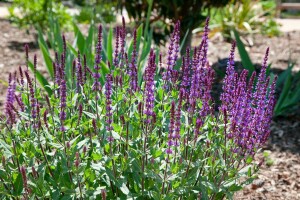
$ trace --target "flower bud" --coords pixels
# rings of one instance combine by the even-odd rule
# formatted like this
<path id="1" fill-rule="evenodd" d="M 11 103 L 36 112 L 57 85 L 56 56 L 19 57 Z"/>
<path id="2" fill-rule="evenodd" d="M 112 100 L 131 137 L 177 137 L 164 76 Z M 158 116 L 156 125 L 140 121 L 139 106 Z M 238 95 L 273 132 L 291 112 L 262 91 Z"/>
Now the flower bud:
<path id="1" fill-rule="evenodd" d="M 87 147 L 85 146 L 83 146 L 83 152 L 85 155 L 87 151 Z"/>
<path id="2" fill-rule="evenodd" d="M 79 164 L 79 160 L 76 160 L 75 163 L 75 167 L 78 168 Z"/>
<path id="3" fill-rule="evenodd" d="M 75 163 L 75 167 L 78 168 L 79 164 L 79 152 L 76 152 L 75 156 L 76 158 Z"/>
<path id="4" fill-rule="evenodd" d="M 107 190 L 103 189 L 101 191 L 102 200 L 106 200 L 106 197 L 107 193 L 106 195 L 106 191 Z"/>
<path id="5" fill-rule="evenodd" d="M 121 115 L 120 118 L 121 123 L 124 125 L 125 124 L 125 120 L 124 115 Z"/>
<path id="6" fill-rule="evenodd" d="M 34 178 L 38 178 L 38 174 L 33 165 L 32 168 L 32 174 Z"/>
<path id="7" fill-rule="evenodd" d="M 68 150 L 69 148 L 70 150 L 70 144 L 69 140 L 66 144 Z"/>
<path id="8" fill-rule="evenodd" d="M 3 154 L 2 159 L 2 165 L 5 169 L 6 161 L 5 156 Z"/>
<path id="9" fill-rule="evenodd" d="M 92 123 L 93 127 L 95 132 L 97 132 L 97 126 L 95 118 L 94 120 L 93 118 Z"/>
<path id="10" fill-rule="evenodd" d="M 27 188 L 27 181 L 26 170 L 24 166 L 22 166 L 21 169 L 20 169 L 23 181 L 23 185 L 26 190 Z"/>

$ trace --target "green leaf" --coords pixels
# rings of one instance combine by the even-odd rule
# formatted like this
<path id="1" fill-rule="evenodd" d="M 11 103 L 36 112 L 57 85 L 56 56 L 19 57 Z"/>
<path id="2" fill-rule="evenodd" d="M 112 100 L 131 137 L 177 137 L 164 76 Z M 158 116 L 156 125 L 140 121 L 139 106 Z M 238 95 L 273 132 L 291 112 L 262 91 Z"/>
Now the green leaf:
<path id="1" fill-rule="evenodd" d="M 92 163 L 91 166 L 91 168 L 97 171 L 104 171 L 105 170 L 105 166 L 104 168 L 103 165 L 100 163 Z"/>
<path id="2" fill-rule="evenodd" d="M 77 93 L 73 96 L 72 100 L 72 104 L 75 108 L 76 102 L 77 104 L 78 93 Z"/>
<path id="3" fill-rule="evenodd" d="M 250 155 L 248 158 L 247 156 L 246 163 L 249 164 L 252 162 L 253 159 Z"/>
<path id="4" fill-rule="evenodd" d="M 121 187 L 120 185 L 119 187 L 122 192 L 126 195 L 130 194 L 129 193 L 129 190 L 125 183 L 122 183 Z"/>
<path id="5" fill-rule="evenodd" d="M 179 51 L 181 51 L 185 43 L 187 37 L 189 33 L 189 28 L 186 32 L 184 37 L 180 45 L 180 47 Z"/>
<path id="6" fill-rule="evenodd" d="M 53 67 L 53 62 L 49 54 L 49 53 L 46 48 L 43 44 L 43 43 L 39 38 L 38 42 L 40 50 L 41 49 L 44 59 L 46 66 L 47 69 L 51 78 L 55 77 L 54 76 Z"/>
<path id="7" fill-rule="evenodd" d="M 55 40 L 58 44 L 57 43 L 59 52 L 61 55 L 63 52 L 63 42 L 62 35 L 60 30 L 60 26 L 58 20 L 59 19 L 53 19 L 54 23 L 54 34 Z"/>
<path id="8" fill-rule="evenodd" d="M 279 98 L 275 107 L 275 111 L 274 109 L 275 115 L 277 115 L 281 114 L 282 110 L 282 106 L 285 100 L 288 96 L 288 93 L 290 90 L 292 82 L 291 79 L 291 73 L 289 73 L 285 81 L 284 86 Z"/>
<path id="9" fill-rule="evenodd" d="M 82 112 L 87 115 L 89 117 L 93 119 L 96 119 L 96 115 L 92 113 L 84 111 Z"/>
<path id="10" fill-rule="evenodd" d="M 148 6 L 147 15 L 145 28 L 144 32 L 144 36 L 147 40 L 148 34 L 148 29 L 150 21 L 151 14 L 152 10 L 153 0 L 147 0 Z"/>
<path id="11" fill-rule="evenodd" d="M 85 48 L 85 40 L 83 35 L 76 24 L 74 23 L 73 22 L 74 31 L 76 36 L 75 38 L 76 44 L 80 52 L 83 53 Z"/>
<path id="12" fill-rule="evenodd" d="M 255 70 L 254 66 L 245 48 L 244 44 L 243 44 L 237 31 L 235 30 L 234 29 L 235 40 L 236 38 L 236 43 L 241 59 L 243 67 L 249 71 L 249 76 L 251 76 L 251 75 Z"/>
<path id="13" fill-rule="evenodd" d="M 102 85 L 105 83 L 105 75 L 110 72 L 110 70 L 106 64 L 105 64 L 102 60 L 100 64 L 101 66 L 101 73 L 100 71 L 101 74 L 100 81 Z"/>
<path id="14" fill-rule="evenodd" d="M 278 77 L 276 84 L 277 89 L 278 88 L 282 85 L 283 85 L 286 80 L 287 80 L 288 76 L 290 76 L 290 75 L 295 64 L 293 63 L 291 64 L 289 64 L 288 68 L 281 73 Z"/>
<path id="15" fill-rule="evenodd" d="M 3 155 L 4 154 L 6 158 L 11 157 L 13 154 L 11 150 L 10 151 L 10 146 L 8 145 L 1 139 L 0 142 L 0 147 L 3 147 L 1 148 L 3 152 L 4 149 Z"/>
<path id="16" fill-rule="evenodd" d="M 90 51 L 91 51 L 93 45 L 94 29 L 94 23 L 91 23 L 90 26 L 88 33 L 88 35 L 86 39 L 85 46 L 85 51 L 83 53 L 87 55 L 91 53 Z"/>
<path id="17" fill-rule="evenodd" d="M 14 195 L 21 195 L 21 194 L 23 190 L 23 181 L 21 173 L 20 172 L 17 176 L 17 177 L 14 182 Z"/>
<path id="18" fill-rule="evenodd" d="M 106 51 L 107 49 L 107 57 L 108 61 L 112 64 L 113 56 L 113 51 L 112 53 L 113 45 L 113 41 L 112 43 L 113 37 L 113 31 L 112 27 L 110 27 L 108 35 L 107 44 Z"/>
<path id="19" fill-rule="evenodd" d="M 72 54 L 77 55 L 77 52 L 75 48 L 69 43 L 67 43 L 67 47 L 70 49 Z"/>
<path id="20" fill-rule="evenodd" d="M 47 53 L 49 54 L 48 46 L 44 39 L 44 37 L 41 29 L 38 25 L 37 29 L 38 31 L 38 41 L 41 42 L 46 49 Z"/>

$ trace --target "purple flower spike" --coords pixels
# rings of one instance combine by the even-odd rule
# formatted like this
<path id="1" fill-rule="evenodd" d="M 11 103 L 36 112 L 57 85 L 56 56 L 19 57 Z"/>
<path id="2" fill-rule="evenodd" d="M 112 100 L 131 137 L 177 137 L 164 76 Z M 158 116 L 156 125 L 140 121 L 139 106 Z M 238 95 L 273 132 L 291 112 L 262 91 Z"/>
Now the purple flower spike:
<path id="1" fill-rule="evenodd" d="M 173 135 L 175 122 L 175 103 L 173 100 L 171 104 L 170 116 L 169 131 L 169 135 L 172 136 L 173 140 L 174 139 Z"/>
<path id="2" fill-rule="evenodd" d="M 174 30 L 171 36 L 170 41 L 171 39 L 168 51 L 167 64 L 167 68 L 163 75 L 163 79 L 165 82 L 164 88 L 167 89 L 168 89 L 168 85 L 171 80 L 172 82 L 172 77 L 174 73 L 173 70 L 175 69 L 173 69 L 176 64 L 176 63 L 178 56 L 180 41 L 180 22 L 178 21 L 175 25 Z"/>
<path id="3" fill-rule="evenodd" d="M 117 27 L 115 31 L 116 31 L 116 41 L 115 45 L 114 56 L 113 65 L 116 67 L 118 67 L 119 59 L 119 41 L 121 36 L 119 35 L 121 35 L 121 31 L 119 27 Z"/>
<path id="4" fill-rule="evenodd" d="M 96 47 L 95 63 L 98 64 L 100 64 L 102 59 L 101 53 L 102 51 L 102 27 L 103 26 L 99 25 L 98 30 L 98 39 Z"/>
<path id="5" fill-rule="evenodd" d="M 151 121 L 151 117 L 153 116 L 154 100 L 154 78 L 156 69 L 155 58 L 156 57 L 154 53 L 153 49 L 151 49 L 148 61 L 148 64 L 145 70 L 145 89 L 144 93 L 145 105 L 144 113 L 147 117 L 146 122 L 148 125 Z"/>
<path id="6" fill-rule="evenodd" d="M 190 85 L 190 69 L 191 71 L 190 66 L 191 66 L 190 63 L 190 50 L 191 49 L 187 48 L 186 53 L 186 57 L 183 56 L 182 61 L 182 77 L 181 88 L 185 88 L 183 89 L 188 90 L 188 88 Z"/>
<path id="7" fill-rule="evenodd" d="M 199 118 L 196 120 L 196 124 L 194 132 L 195 136 L 194 134 L 195 139 L 195 141 L 200 133 L 200 129 L 203 124 L 203 120 Z"/>
<path id="8" fill-rule="evenodd" d="M 37 57 L 35 53 L 34 58 L 34 64 L 33 62 L 34 70 L 34 83 L 36 83 L 36 79 L 37 65 Z"/>
<path id="9" fill-rule="evenodd" d="M 37 102 L 35 97 L 35 93 L 33 84 L 31 78 L 30 79 L 28 71 L 25 71 L 25 76 L 26 76 L 29 87 L 30 97 L 31 113 L 32 118 L 35 119 L 37 116 L 37 109 L 36 111 Z"/>
<path id="10" fill-rule="evenodd" d="M 86 83 L 87 79 L 87 63 L 86 56 L 85 54 L 83 58 L 85 59 L 83 59 L 84 65 L 83 78 L 84 83 Z"/>
<path id="11" fill-rule="evenodd" d="M 14 122 L 15 116 L 13 112 L 12 113 L 12 108 L 14 103 L 15 97 L 16 83 L 15 78 L 13 78 L 11 73 L 9 74 L 9 78 L 8 85 L 9 83 L 6 99 L 5 110 L 6 116 L 9 121 L 8 121 L 11 126 Z"/>
<path id="12" fill-rule="evenodd" d="M 202 57 L 201 61 L 202 67 L 206 67 L 205 66 L 207 62 L 207 58 L 208 44 L 208 39 L 209 27 L 208 29 L 209 23 L 209 17 L 207 17 L 205 25 L 204 32 L 202 39 L 203 43 L 202 51 L 201 54 L 202 52 Z"/>
<path id="13" fill-rule="evenodd" d="M 22 98 L 21 94 L 17 95 L 19 96 L 15 95 L 15 98 L 21 110 L 21 112 L 24 112 L 25 110 L 25 106 L 22 100 Z"/>
<path id="14" fill-rule="evenodd" d="M 78 116 L 77 127 L 79 125 L 81 120 L 83 111 L 83 107 L 82 104 L 79 104 L 79 109 Z"/>
<path id="15" fill-rule="evenodd" d="M 95 65 L 94 67 L 95 71 L 95 73 L 93 73 L 94 83 L 92 87 L 93 90 L 96 91 L 100 91 L 101 89 L 101 85 L 99 81 L 100 75 L 100 65 L 102 58 L 101 54 L 102 48 L 102 26 L 100 25 L 98 30 L 98 41 L 96 47 Z"/>
<path id="16" fill-rule="evenodd" d="M 266 78 L 267 59 L 269 50 L 267 49 L 265 58 L 264 59 L 261 72 L 258 76 L 258 80 L 256 85 L 253 84 L 257 74 L 254 71 L 247 85 L 247 80 L 248 70 L 243 70 L 239 77 L 234 71 L 234 50 L 235 44 L 233 44 L 232 50 L 229 58 L 227 71 L 223 88 L 223 93 L 221 96 L 222 103 L 221 110 L 223 112 L 224 118 L 229 127 L 229 131 L 226 131 L 227 137 L 233 140 L 238 147 L 233 150 L 237 153 L 239 153 L 243 156 L 250 155 L 254 155 L 256 149 L 266 142 L 266 140 L 270 133 L 270 129 L 269 129 L 272 117 L 275 101 L 274 93 L 275 89 L 276 77 L 269 88 L 269 78 Z M 253 92 L 254 87 L 255 91 Z"/>
<path id="17" fill-rule="evenodd" d="M 64 33 L 62 36 L 63 44 L 63 55 L 65 59 L 67 57 L 66 52 L 67 52 L 67 48 L 66 41 Z M 65 61 L 65 60 L 64 59 L 64 61 Z M 64 64 L 65 64 L 65 63 L 64 62 Z"/>
<path id="18" fill-rule="evenodd" d="M 81 62 L 80 58 L 80 54 L 78 50 L 78 56 L 76 64 L 77 81 L 76 88 L 77 93 L 79 93 L 81 88 L 83 85 L 83 75 Z"/>
<path id="19" fill-rule="evenodd" d="M 48 120 L 47 119 L 48 112 L 49 111 L 45 110 L 43 116 L 44 123 L 47 129 L 49 130 Z"/>
<path id="20" fill-rule="evenodd" d="M 131 88 L 133 92 L 136 92 L 137 90 L 137 68 L 136 63 L 138 54 L 137 51 L 137 33 L 135 28 L 133 35 L 133 49 L 132 54 L 131 61 L 129 69 L 130 81 Z"/>
<path id="21" fill-rule="evenodd" d="M 263 91 L 259 89 L 262 88 L 265 86 L 266 82 L 266 72 L 268 65 L 267 67 L 267 63 L 269 52 L 269 48 L 267 48 L 264 59 L 262 65 L 260 73 L 258 77 L 258 82 L 256 86 L 256 92 L 254 94 L 254 98 L 258 101 L 254 102 L 255 107 L 256 106 L 259 106 L 259 102 L 263 101 L 264 96 Z"/>
<path id="22" fill-rule="evenodd" d="M 106 124 L 107 122 L 106 130 L 110 132 L 112 129 L 113 131 L 112 122 L 113 122 L 112 115 L 112 89 L 113 79 L 111 74 L 107 74 L 106 77 L 105 89 L 106 103 Z"/>
<path id="23" fill-rule="evenodd" d="M 111 143 L 112 141 L 113 143 L 114 139 L 112 136 L 108 136 L 107 141 Z"/>
<path id="24" fill-rule="evenodd" d="M 19 67 L 20 79 L 21 89 L 23 89 L 24 85 L 24 78 L 23 71 L 20 65 Z"/>
<path id="25" fill-rule="evenodd" d="M 28 186 L 26 173 L 26 169 L 23 165 L 20 169 L 22 177 L 23 182 L 23 186 L 26 191 L 28 191 Z"/>
<path id="26" fill-rule="evenodd" d="M 226 108 L 226 110 L 230 110 L 231 109 L 230 102 L 234 101 L 233 100 L 235 85 L 234 86 L 235 78 L 234 59 L 234 55 L 236 44 L 235 40 L 232 44 L 231 50 L 227 65 L 225 78 L 224 79 L 224 83 L 222 87 L 223 91 L 220 98 L 222 102 L 223 109 Z"/>
<path id="27" fill-rule="evenodd" d="M 66 82 L 64 78 L 64 77 L 63 75 L 61 80 L 60 87 L 60 115 L 61 127 L 60 129 L 62 132 L 66 130 L 64 126 L 64 121 L 66 118 L 65 108 L 66 108 L 67 91 Z M 61 72 L 61 76 L 63 73 L 64 72 Z M 63 71 L 62 68 L 61 71 Z"/>
<path id="28" fill-rule="evenodd" d="M 123 61 L 125 50 L 125 46 L 126 30 L 125 23 L 125 19 L 122 15 L 122 28 L 120 30 L 120 51 L 121 61 Z"/>
<path id="29" fill-rule="evenodd" d="M 171 148 L 169 146 L 166 150 L 167 155 L 168 154 L 172 154 L 173 152 Z"/>
<path id="30" fill-rule="evenodd" d="M 182 102 L 184 94 L 184 90 L 185 89 L 181 88 L 179 93 L 179 97 L 177 109 L 175 113 L 175 126 L 173 138 L 175 140 L 174 145 L 175 146 L 179 146 L 180 133 L 181 121 L 181 116 Z"/>

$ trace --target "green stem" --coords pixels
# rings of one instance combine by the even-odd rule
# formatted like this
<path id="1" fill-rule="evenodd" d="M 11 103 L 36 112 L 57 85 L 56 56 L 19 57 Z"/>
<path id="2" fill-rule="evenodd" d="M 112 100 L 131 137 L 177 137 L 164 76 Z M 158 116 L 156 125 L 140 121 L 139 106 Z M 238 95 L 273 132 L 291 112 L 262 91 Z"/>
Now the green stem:
<path id="1" fill-rule="evenodd" d="M 167 173 L 167 169 L 169 161 L 169 155 L 168 153 L 166 165 L 164 173 L 164 177 L 162 185 L 161 194 L 164 194 L 164 187 L 166 180 Z"/>

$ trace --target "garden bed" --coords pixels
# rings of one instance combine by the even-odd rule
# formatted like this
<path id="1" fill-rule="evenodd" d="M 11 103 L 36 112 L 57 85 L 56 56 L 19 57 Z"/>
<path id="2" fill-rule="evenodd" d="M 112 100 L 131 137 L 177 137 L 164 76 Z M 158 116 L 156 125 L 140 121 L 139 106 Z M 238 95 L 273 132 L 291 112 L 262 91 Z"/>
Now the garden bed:
<path id="1" fill-rule="evenodd" d="M 235 199 L 300 199 L 300 119 L 299 114 L 293 117 L 276 119 L 271 126 L 272 132 L 268 145 L 262 150 L 270 153 L 261 153 L 256 157 L 261 160 L 264 156 L 266 161 L 262 166 L 257 179 L 254 183 L 247 187 L 236 195 Z M 23 49 L 24 44 L 29 44 L 31 59 L 35 53 L 38 57 L 38 69 L 43 73 L 45 69 L 42 64 L 42 55 L 35 42 L 34 33 L 28 34 L 24 31 L 12 26 L 7 20 L 0 20 L 1 35 L 0 40 L 0 55 L 1 59 L 0 64 L 0 78 L 1 82 L 0 87 L 0 107 L 2 111 L 5 100 L 6 87 L 3 81 L 7 80 L 9 72 L 13 72 L 19 65 L 24 66 L 25 62 L 25 55 Z M 265 49 L 269 46 L 271 50 L 270 55 L 270 60 L 272 67 L 283 71 L 287 66 L 289 59 L 300 63 L 300 32 L 291 32 L 275 38 L 269 38 L 259 35 L 254 35 L 252 39 L 254 44 L 248 48 L 249 53 L 252 59 L 256 63 L 261 63 Z M 211 63 L 218 67 L 224 67 L 222 60 L 228 56 L 231 45 L 223 41 L 216 35 L 210 39 L 209 55 L 208 56 Z M 196 35 L 193 44 L 198 44 L 200 40 Z M 298 63 L 293 70 L 300 70 Z"/>

